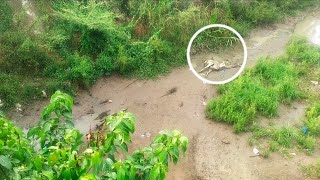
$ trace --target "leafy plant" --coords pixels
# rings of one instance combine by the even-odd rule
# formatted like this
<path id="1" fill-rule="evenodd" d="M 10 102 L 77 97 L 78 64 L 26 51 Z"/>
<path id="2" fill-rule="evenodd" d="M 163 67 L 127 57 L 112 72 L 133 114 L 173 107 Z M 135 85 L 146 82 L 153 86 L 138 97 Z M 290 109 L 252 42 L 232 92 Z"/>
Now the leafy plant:
<path id="1" fill-rule="evenodd" d="M 188 139 L 178 131 L 162 131 L 149 146 L 135 151 L 123 160 L 118 160 L 116 155 L 122 152 L 128 153 L 128 145 L 131 141 L 131 134 L 135 131 L 134 123 L 135 119 L 133 114 L 123 111 L 117 113 L 107 117 L 104 121 L 95 128 L 90 130 L 86 135 L 86 142 L 83 141 L 83 136 L 78 130 L 74 128 L 72 120 L 72 106 L 73 102 L 71 96 L 58 91 L 51 98 L 50 103 L 42 112 L 41 118 L 39 124 L 35 127 L 29 130 L 26 137 L 20 129 L 16 127 L 8 120 L 3 117 L 0 118 L 0 164 L 1 178 L 30 179 L 128 179 L 164 179 L 168 170 L 169 162 L 177 163 L 181 153 L 185 153 L 188 145 Z"/>

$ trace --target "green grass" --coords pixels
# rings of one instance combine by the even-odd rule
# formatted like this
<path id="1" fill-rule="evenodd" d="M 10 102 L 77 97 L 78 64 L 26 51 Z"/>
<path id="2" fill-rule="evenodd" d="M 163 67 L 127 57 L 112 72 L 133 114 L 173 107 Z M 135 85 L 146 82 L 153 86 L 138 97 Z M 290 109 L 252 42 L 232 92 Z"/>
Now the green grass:
<path id="1" fill-rule="evenodd" d="M 287 155 L 288 150 L 293 148 L 297 148 L 303 151 L 308 154 L 312 153 L 316 147 L 316 138 L 313 136 L 304 134 L 300 129 L 293 127 L 286 126 L 280 127 L 276 127 L 256 127 L 252 129 L 252 135 L 249 140 L 249 144 L 259 146 L 259 149 L 264 157 L 269 157 L 270 153 L 278 151 L 282 152 L 285 155 Z"/>
<path id="2" fill-rule="evenodd" d="M 315 65 L 320 65 L 320 48 L 315 46 L 310 46 L 310 42 L 309 44 L 306 39 L 300 38 L 293 38 L 289 44 L 286 51 L 288 56 L 292 62 L 296 62 L 304 64 Z"/>
<path id="3" fill-rule="evenodd" d="M 219 87 L 218 90 L 221 96 L 216 99 L 209 101 L 206 111 L 207 116 L 211 119 L 219 121 L 223 121 L 232 124 L 236 132 L 246 131 L 258 115 L 269 117 L 273 117 L 277 115 L 278 107 L 280 103 L 291 103 L 292 101 L 301 98 L 301 93 L 297 85 L 298 81 L 298 75 L 295 71 L 295 65 L 286 62 L 282 59 L 273 60 L 268 58 L 266 59 L 260 59 L 255 67 L 247 71 L 244 75 L 233 82 Z"/>
<path id="4" fill-rule="evenodd" d="M 120 74 L 126 77 L 143 78 L 156 78 L 169 72 L 172 68 L 186 64 L 186 47 L 192 35 L 200 28 L 206 25 L 214 23 L 226 24 L 232 26 L 243 35 L 247 35 L 255 27 L 272 23 L 280 20 L 292 11 L 304 8 L 312 3 L 287 0 L 285 4 L 277 1 L 268 1 L 256 0 L 248 2 L 241 1 L 221 1 L 217 3 L 206 1 L 196 5 L 189 1 L 179 1 L 175 0 L 157 1 L 149 0 L 141 2 L 136 0 L 120 3 L 116 0 L 112 0 L 107 4 L 90 2 L 81 4 L 74 1 L 37 1 L 36 6 L 41 20 L 40 24 L 44 24 L 44 33 L 35 36 L 18 22 L 26 18 L 14 16 L 7 0 L 0 4 L 0 70 L 4 76 L 20 78 L 8 78 L 14 82 L 29 82 L 40 77 L 46 79 L 41 86 L 37 85 L 28 86 L 29 91 L 37 92 L 41 89 L 51 86 L 59 87 L 64 84 L 70 84 L 71 89 L 84 88 L 90 87 L 99 77 L 114 74 Z M 267 98 L 275 93 L 283 96 L 276 97 L 281 101 L 288 102 L 296 98 L 295 89 L 291 79 L 287 79 L 282 85 L 272 90 L 268 90 L 261 86 L 255 88 L 267 93 Z M 18 93 L 7 93 L 12 87 L 8 80 L 3 85 L 0 99 L 7 104 L 6 108 L 15 103 L 28 102 L 28 98 L 34 95 L 22 96 Z M 272 102 L 272 108 L 261 107 L 255 102 L 247 105 L 251 110 L 250 114 L 240 113 L 236 116 L 241 119 L 249 117 L 251 121 L 257 113 L 275 114 L 274 109 L 277 103 Z M 233 41 L 225 42 L 220 39 L 213 43 L 206 40 L 210 36 L 210 32 L 200 39 L 199 47 L 210 47 L 210 49 L 217 49 L 227 44 L 232 45 Z M 217 32 L 215 36 L 227 36 L 231 33 Z M 317 55 L 310 55 L 314 60 Z M 309 2 L 318 2 L 318 0 L 313 0 Z M 259 78 L 253 81 L 261 81 Z M 61 84 L 57 86 L 51 84 Z M 240 129 L 242 125 L 238 125 Z"/>
<path id="5" fill-rule="evenodd" d="M 303 166 L 302 169 L 305 173 L 311 177 L 315 177 L 313 178 L 318 179 L 320 178 L 320 160 L 318 160 L 318 162 L 316 164 L 312 165 Z"/>
<path id="6" fill-rule="evenodd" d="M 222 95 L 217 98 L 210 100 L 206 108 L 206 114 L 212 120 L 225 122 L 233 125 L 235 132 L 251 131 L 253 136 L 249 139 L 249 143 L 259 147 L 264 157 L 269 157 L 272 152 L 278 151 L 287 156 L 289 149 L 296 148 L 302 150 L 310 155 L 317 147 L 317 141 L 320 134 L 320 110 L 319 97 L 316 95 L 307 95 L 313 92 L 307 90 L 311 85 L 309 80 L 314 80 L 319 75 L 316 73 L 309 73 L 308 71 L 319 69 L 318 55 L 320 50 L 312 45 L 307 43 L 305 39 L 293 38 L 288 45 L 287 50 L 285 55 L 278 58 L 261 58 L 253 68 L 246 71 L 244 75 L 232 82 L 218 87 L 218 92 Z M 306 111 L 306 116 L 302 126 L 261 126 L 255 121 L 259 115 L 267 117 L 273 117 L 277 115 L 278 107 L 281 103 L 289 105 L 294 101 L 302 98 L 307 99 L 308 97 L 308 102 L 315 103 Z"/>

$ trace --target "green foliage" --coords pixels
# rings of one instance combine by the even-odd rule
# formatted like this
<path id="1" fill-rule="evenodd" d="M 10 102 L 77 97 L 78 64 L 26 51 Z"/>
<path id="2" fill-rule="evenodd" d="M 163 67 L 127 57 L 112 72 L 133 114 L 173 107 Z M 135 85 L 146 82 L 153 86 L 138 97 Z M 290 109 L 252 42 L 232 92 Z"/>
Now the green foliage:
<path id="1" fill-rule="evenodd" d="M 206 108 L 207 116 L 211 119 L 228 122 L 234 125 L 234 130 L 237 132 L 245 131 L 252 123 L 257 114 L 258 113 L 270 117 L 276 115 L 278 106 L 278 100 L 276 92 L 270 89 L 264 87 L 259 79 L 253 78 L 248 74 L 240 78 L 233 83 L 223 86 L 219 90 L 223 95 L 209 102 Z"/>
<path id="2" fill-rule="evenodd" d="M 37 20 L 33 26 L 41 24 L 41 34 L 35 34 L 29 29 L 25 30 L 24 23 L 27 19 L 23 17 L 13 20 L 13 13 L 6 0 L 0 6 L 0 70 L 8 76 L 14 76 L 11 74 L 18 74 L 29 81 L 41 78 L 44 83 L 39 86 L 28 86 L 28 92 L 34 91 L 38 93 L 40 89 L 49 89 L 52 93 L 59 87 L 71 92 L 78 87 L 89 87 L 98 77 L 118 73 L 129 77 L 148 78 L 154 78 L 166 73 L 172 68 L 186 63 L 185 57 L 187 45 L 192 35 L 200 28 L 208 24 L 217 23 L 231 25 L 243 35 L 248 34 L 251 29 L 259 25 L 273 23 L 285 14 L 319 1 L 313 0 L 309 2 L 297 2 L 297 0 L 289 0 L 283 3 L 273 0 L 235 1 L 221 1 L 217 2 L 203 1 L 196 3 L 192 1 L 168 0 L 161 1 L 147 0 L 142 2 L 135 0 L 130 1 L 124 0 L 119 1 L 113 0 L 107 2 L 90 0 L 84 1 L 36 1 Z M 214 32 L 213 35 L 209 33 L 203 34 L 197 39 L 199 47 L 208 47 L 212 49 L 229 46 L 237 41 L 230 33 L 222 32 Z M 31 96 L 19 97 L 19 93 L 12 93 L 5 95 L 11 87 L 7 82 L 1 93 L 0 99 L 10 101 L 6 107 L 15 103 L 27 102 Z M 286 84 L 278 87 L 278 91 L 282 91 L 284 96 L 279 98 L 288 103 L 295 96 L 294 87 L 289 78 Z M 317 58 L 314 51 L 310 50 L 309 56 L 314 63 Z M 212 43 L 210 37 L 214 37 L 215 43 Z M 21 80 L 12 83 L 21 83 Z M 229 39 L 226 44 L 225 37 Z M 7 100 L 7 96 L 12 96 Z M 295 55 L 300 57 L 299 53 Z"/>
<path id="3" fill-rule="evenodd" d="M 96 79 L 94 70 L 94 66 L 92 62 L 89 58 L 85 57 L 82 57 L 78 54 L 76 54 L 69 57 L 68 58 L 68 66 L 69 68 L 67 70 L 66 77 L 63 77 L 65 81 L 66 80 L 71 80 L 71 82 L 78 84 L 84 87 L 87 87 L 92 84 L 95 80 Z"/>
<path id="4" fill-rule="evenodd" d="M 305 166 L 303 167 L 303 171 L 308 175 L 315 178 L 316 179 L 318 179 L 320 176 L 320 160 L 318 160 L 318 162 L 312 165 Z"/>
<path id="5" fill-rule="evenodd" d="M 301 132 L 296 128 L 292 127 L 288 127 L 284 126 L 285 127 L 258 127 L 254 128 L 252 132 L 252 136 L 250 140 L 251 141 L 251 145 L 258 144 L 266 144 L 259 147 L 262 152 L 262 153 L 267 155 L 267 157 L 269 156 L 271 152 L 279 151 L 285 152 L 287 148 L 299 147 L 304 150 L 308 154 L 313 152 L 316 146 L 316 140 L 314 136 L 306 135 Z"/>
<path id="6" fill-rule="evenodd" d="M 315 46 L 311 46 L 307 41 L 306 39 L 297 38 L 293 38 L 289 44 L 287 48 L 287 54 L 290 58 L 291 61 L 295 62 L 299 62 L 308 64 L 319 65 L 320 59 L 320 50 L 319 48 Z"/>
<path id="7" fill-rule="evenodd" d="M 218 90 L 222 95 L 216 99 L 210 100 L 206 108 L 206 113 L 209 118 L 214 120 L 227 122 L 234 125 L 234 130 L 237 132 L 246 131 L 258 114 L 268 117 L 272 117 L 277 115 L 277 110 L 280 102 L 289 103 L 301 97 L 301 94 L 298 86 L 296 85 L 298 81 L 298 75 L 295 70 L 295 65 L 286 63 L 282 60 L 272 60 L 268 58 L 266 59 L 260 59 L 254 68 L 246 72 L 246 74 L 231 83 L 219 87 Z"/>
<path id="8" fill-rule="evenodd" d="M 305 122 L 305 125 L 308 130 L 308 132 L 312 135 L 320 135 L 320 104 L 318 103 L 316 103 L 307 111 L 306 116 L 307 118 Z"/>
<path id="9" fill-rule="evenodd" d="M 0 33 L 2 33 L 10 29 L 11 29 L 12 25 L 13 12 L 12 11 L 9 5 L 9 2 L 6 0 L 4 0 L 0 5 Z"/>
<path id="10" fill-rule="evenodd" d="M 117 155 L 121 149 L 123 153 L 128 153 L 128 145 L 131 141 L 131 135 L 135 129 L 134 125 L 135 117 L 130 113 L 121 111 L 108 117 L 94 129 L 89 131 L 86 135 L 87 142 L 83 142 L 83 136 L 78 130 L 74 128 L 72 118 L 72 107 L 73 101 L 70 96 L 58 91 L 51 97 L 50 103 L 42 112 L 40 121 L 37 126 L 29 130 L 26 137 L 20 129 L 16 127 L 8 120 L 0 116 L 0 178 L 5 179 L 100 179 L 164 179 L 167 172 L 170 161 L 176 164 L 181 154 L 186 152 L 189 140 L 178 131 L 163 131 L 157 136 L 149 146 L 135 151 L 123 160 L 117 160 Z"/>
<path id="11" fill-rule="evenodd" d="M 52 62 L 45 52 L 42 51 L 39 46 L 35 43 L 33 38 L 29 37 L 27 34 L 19 32 L 12 31 L 8 31 L 0 35 L 0 48 L 1 50 L 0 55 L 2 55 L 0 62 L 0 69 L 6 73 L 15 74 L 38 75 L 43 75 L 46 67 Z"/>
<path id="12" fill-rule="evenodd" d="M 32 164 L 32 156 L 34 152 L 33 148 L 30 145 L 30 141 L 24 137 L 23 132 L 18 128 L 13 125 L 10 121 L 5 118 L 1 116 L 0 119 L 0 124 L 1 128 L 0 135 L 0 178 L 3 179 L 10 176 L 14 171 L 18 171 L 22 170 L 27 167 L 21 166 L 24 164 Z"/>

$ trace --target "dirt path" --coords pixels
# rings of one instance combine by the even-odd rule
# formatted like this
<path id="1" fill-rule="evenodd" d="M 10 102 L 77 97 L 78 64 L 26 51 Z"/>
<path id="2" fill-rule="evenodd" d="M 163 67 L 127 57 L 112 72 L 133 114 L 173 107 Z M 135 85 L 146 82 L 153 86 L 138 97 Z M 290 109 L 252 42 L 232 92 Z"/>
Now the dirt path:
<path id="1" fill-rule="evenodd" d="M 82 132 L 86 132 L 90 127 L 97 123 L 94 119 L 101 113 L 107 110 L 114 112 L 124 108 L 135 114 L 137 118 L 136 127 L 131 148 L 135 148 L 149 144 L 155 134 L 164 129 L 178 129 L 184 132 L 190 139 L 190 147 L 186 157 L 181 159 L 177 166 L 171 166 L 167 179 L 259 179 L 305 179 L 299 166 L 316 160 L 315 156 L 306 156 L 301 152 L 294 152 L 298 154 L 290 160 L 274 153 L 268 160 L 258 157 L 251 158 L 252 149 L 247 142 L 248 134 L 234 135 L 231 126 L 207 120 L 204 115 L 204 103 L 209 99 L 217 96 L 215 86 L 204 84 L 200 81 L 189 71 L 188 67 L 174 69 L 170 74 L 154 81 L 150 80 L 142 80 L 134 81 L 115 76 L 101 79 L 88 91 L 80 91 L 75 100 L 76 104 L 73 109 L 76 125 Z M 298 18 L 293 18 L 284 23 L 255 30 L 246 40 L 248 47 L 248 66 L 253 66 L 259 56 L 276 56 L 282 53 L 294 30 L 295 24 L 308 14 L 304 13 Z M 43 101 L 28 107 L 23 116 L 12 113 L 8 116 L 16 121 L 22 127 L 27 127 L 34 124 L 40 115 L 40 109 L 49 101 Z M 304 111 L 296 111 L 295 108 L 282 107 L 283 112 L 278 119 L 287 119 L 295 111 L 297 120 L 304 115 Z M 177 87 L 177 93 L 162 97 L 171 87 Z M 147 132 L 152 133 L 150 138 L 140 136 Z M 112 103 L 100 103 L 111 98 Z M 298 109 L 306 107 L 298 105 Z"/>

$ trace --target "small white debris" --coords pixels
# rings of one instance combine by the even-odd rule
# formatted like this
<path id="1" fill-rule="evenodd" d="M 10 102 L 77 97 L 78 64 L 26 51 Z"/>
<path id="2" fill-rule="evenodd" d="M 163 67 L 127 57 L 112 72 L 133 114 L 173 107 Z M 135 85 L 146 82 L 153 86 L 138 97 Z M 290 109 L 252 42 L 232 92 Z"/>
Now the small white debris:
<path id="1" fill-rule="evenodd" d="M 151 137 L 151 133 L 150 132 L 146 132 L 142 134 L 141 137 L 142 138 L 146 138 L 144 137 L 148 138 Z"/>
<path id="2" fill-rule="evenodd" d="M 203 106 L 206 106 L 208 104 L 205 102 L 203 102 Z"/>
<path id="3" fill-rule="evenodd" d="M 22 108 L 21 104 L 18 103 L 15 105 L 16 109 L 17 112 L 21 112 L 22 111 L 21 106 Z"/>
<path id="4" fill-rule="evenodd" d="M 149 138 L 150 136 L 151 138 L 151 133 L 150 132 L 146 132 L 145 135 L 145 136 Z"/>
<path id="5" fill-rule="evenodd" d="M 108 103 L 112 103 L 112 100 L 108 100 Z"/>
<path id="6" fill-rule="evenodd" d="M 259 150 L 257 148 L 253 148 L 253 153 L 257 156 L 261 155 L 260 154 Z"/>
<path id="7" fill-rule="evenodd" d="M 47 98 L 47 95 L 45 91 L 43 89 L 42 91 L 42 97 Z"/>
<path id="8" fill-rule="evenodd" d="M 311 81 L 311 83 L 315 85 L 319 85 L 319 82 L 317 81 Z"/>
<path id="9" fill-rule="evenodd" d="M 290 153 L 290 155 L 295 156 L 296 156 L 296 153 Z"/>

